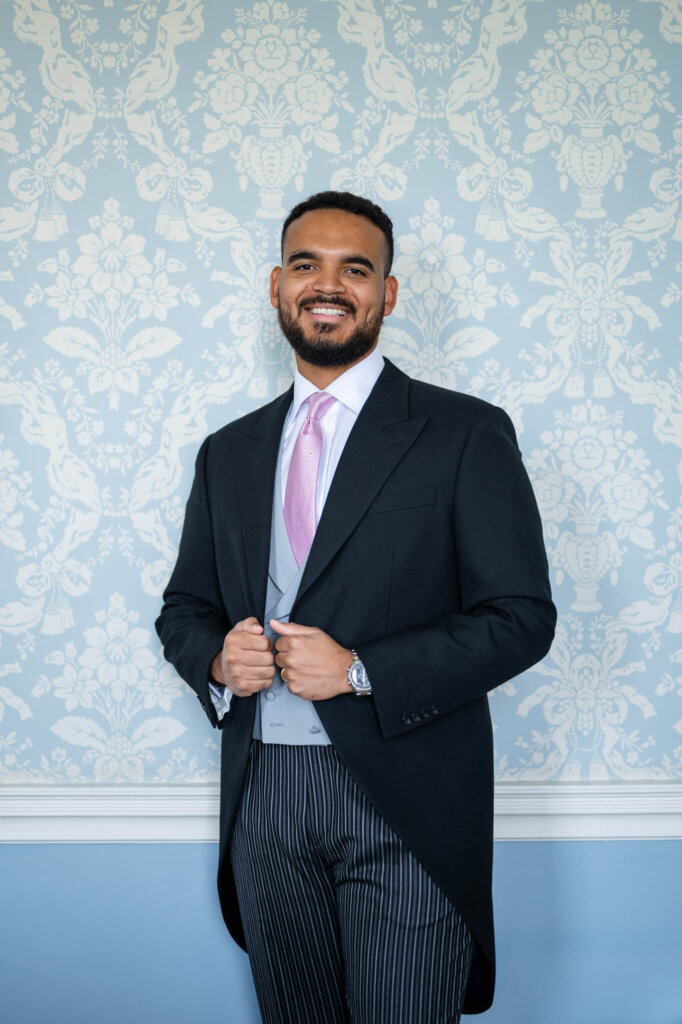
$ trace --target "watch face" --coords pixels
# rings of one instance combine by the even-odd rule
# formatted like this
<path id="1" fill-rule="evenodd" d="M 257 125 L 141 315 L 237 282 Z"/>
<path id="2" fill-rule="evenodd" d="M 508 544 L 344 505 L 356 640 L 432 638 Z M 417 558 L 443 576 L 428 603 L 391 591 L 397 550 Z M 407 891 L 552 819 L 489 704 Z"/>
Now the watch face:
<path id="1" fill-rule="evenodd" d="M 356 662 L 351 667 L 349 673 L 352 685 L 357 689 L 362 690 L 370 689 L 371 687 L 364 665 L 360 662 Z"/>

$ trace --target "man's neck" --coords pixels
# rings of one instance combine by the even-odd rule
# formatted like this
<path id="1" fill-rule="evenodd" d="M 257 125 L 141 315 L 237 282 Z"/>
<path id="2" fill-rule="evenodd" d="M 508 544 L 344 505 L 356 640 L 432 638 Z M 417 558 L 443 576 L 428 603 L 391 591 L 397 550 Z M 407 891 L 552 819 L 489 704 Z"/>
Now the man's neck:
<path id="1" fill-rule="evenodd" d="M 376 347 L 376 344 L 371 350 L 352 362 L 341 366 L 321 367 L 310 363 L 304 360 L 296 354 L 296 362 L 299 373 L 316 387 L 320 390 L 324 390 L 336 379 L 352 367 L 366 359 Z"/>

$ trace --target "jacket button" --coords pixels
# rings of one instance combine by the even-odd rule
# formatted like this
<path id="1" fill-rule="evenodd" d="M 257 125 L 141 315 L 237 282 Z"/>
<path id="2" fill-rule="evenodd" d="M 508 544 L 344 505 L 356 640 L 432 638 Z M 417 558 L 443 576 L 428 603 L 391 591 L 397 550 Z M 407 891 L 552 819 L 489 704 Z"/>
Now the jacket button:
<path id="1" fill-rule="evenodd" d="M 422 717 L 426 718 L 429 717 L 430 713 L 429 709 L 422 709 L 421 712 Z"/>
<path id="2" fill-rule="evenodd" d="M 439 714 L 439 707 L 435 706 L 431 706 L 431 712 L 434 716 Z"/>
<path id="3" fill-rule="evenodd" d="M 402 723 L 407 726 L 411 725 L 412 723 L 412 719 L 411 717 L 406 715 L 402 717 Z"/>
<path id="4" fill-rule="evenodd" d="M 413 722 L 418 722 L 420 721 L 422 716 L 418 713 L 414 713 L 412 717 Z"/>

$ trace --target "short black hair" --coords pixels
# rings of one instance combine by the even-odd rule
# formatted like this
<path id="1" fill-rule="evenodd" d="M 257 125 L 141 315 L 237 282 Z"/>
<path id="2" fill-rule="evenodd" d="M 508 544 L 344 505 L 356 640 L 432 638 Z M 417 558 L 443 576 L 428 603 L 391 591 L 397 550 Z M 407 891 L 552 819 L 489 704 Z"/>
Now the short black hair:
<path id="1" fill-rule="evenodd" d="M 386 255 L 385 278 L 389 275 L 392 265 L 394 249 L 392 221 L 382 209 L 368 199 L 348 192 L 330 191 L 324 191 L 311 196 L 294 207 L 288 215 L 282 227 L 281 240 L 281 249 L 283 255 L 283 244 L 286 231 L 290 224 L 307 212 L 320 209 L 337 209 L 364 217 L 379 227 L 385 236 L 386 244 Z"/>

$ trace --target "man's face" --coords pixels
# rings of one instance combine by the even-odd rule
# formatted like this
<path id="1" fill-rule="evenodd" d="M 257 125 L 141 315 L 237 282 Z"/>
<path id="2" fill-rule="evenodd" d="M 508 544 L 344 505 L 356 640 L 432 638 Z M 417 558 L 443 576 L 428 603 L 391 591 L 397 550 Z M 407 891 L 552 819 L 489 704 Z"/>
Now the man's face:
<path id="1" fill-rule="evenodd" d="M 391 276 L 384 278 L 386 244 L 384 235 L 380 228 L 364 217 L 334 209 L 308 211 L 291 223 L 284 236 L 283 265 L 272 270 L 270 286 L 271 303 L 277 310 L 281 329 L 300 358 L 314 366 L 348 366 L 364 357 L 376 344 L 383 319 L 394 307 L 397 295 L 397 281 Z"/>

